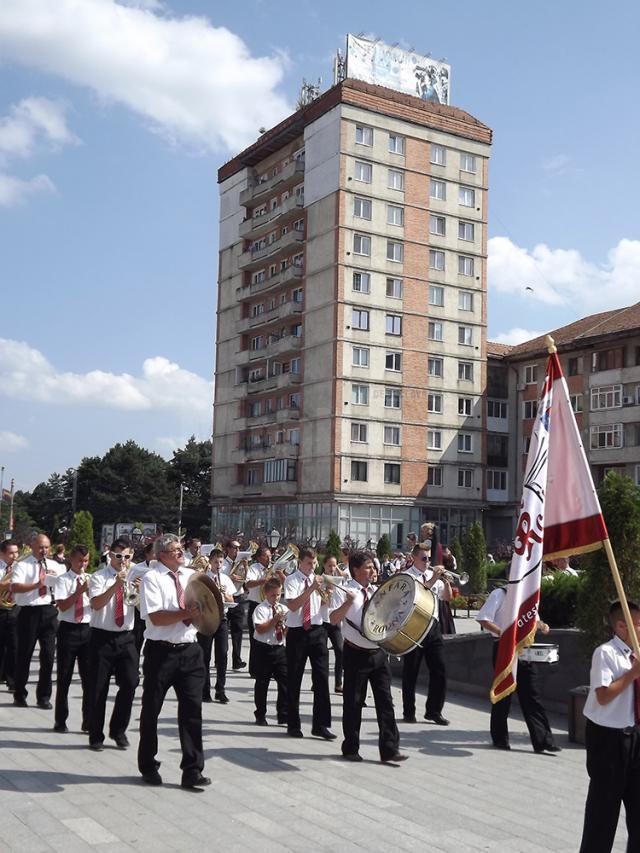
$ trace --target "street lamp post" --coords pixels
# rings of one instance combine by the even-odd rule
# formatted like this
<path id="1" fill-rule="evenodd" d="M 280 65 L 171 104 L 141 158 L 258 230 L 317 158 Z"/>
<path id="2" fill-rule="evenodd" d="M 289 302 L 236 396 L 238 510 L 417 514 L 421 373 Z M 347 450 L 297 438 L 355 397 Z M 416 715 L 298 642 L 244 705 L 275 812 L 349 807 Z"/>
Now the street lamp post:
<path id="1" fill-rule="evenodd" d="M 270 548 L 271 550 L 275 550 L 278 546 L 281 539 L 281 534 L 277 529 L 273 528 L 270 532 L 268 536 Z"/>

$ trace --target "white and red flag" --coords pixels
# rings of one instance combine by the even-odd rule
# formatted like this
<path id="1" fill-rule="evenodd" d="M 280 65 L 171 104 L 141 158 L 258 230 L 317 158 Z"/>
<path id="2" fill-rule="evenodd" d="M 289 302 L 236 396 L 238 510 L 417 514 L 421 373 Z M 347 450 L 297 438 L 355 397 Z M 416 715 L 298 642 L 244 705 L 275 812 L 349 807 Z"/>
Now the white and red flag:
<path id="1" fill-rule="evenodd" d="M 544 559 L 594 550 L 602 546 L 608 535 L 572 408 L 568 390 L 557 354 L 553 352 L 549 357 L 531 441 L 524 478 L 521 506 L 515 537 L 505 603 L 501 612 L 501 633 L 490 697 L 494 703 L 509 695 L 516 688 L 517 656 L 519 651 L 534 642 L 538 614 L 542 563 Z"/>

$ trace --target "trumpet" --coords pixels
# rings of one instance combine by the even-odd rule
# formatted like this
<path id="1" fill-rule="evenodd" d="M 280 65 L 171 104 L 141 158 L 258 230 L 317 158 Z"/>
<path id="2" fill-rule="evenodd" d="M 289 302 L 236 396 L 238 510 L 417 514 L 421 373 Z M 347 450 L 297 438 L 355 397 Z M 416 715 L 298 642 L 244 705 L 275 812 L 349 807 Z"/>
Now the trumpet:
<path id="1" fill-rule="evenodd" d="M 467 572 L 457 573 L 452 571 L 446 570 L 443 575 L 450 581 L 455 581 L 461 586 L 466 585 L 469 581 L 469 576 Z"/>

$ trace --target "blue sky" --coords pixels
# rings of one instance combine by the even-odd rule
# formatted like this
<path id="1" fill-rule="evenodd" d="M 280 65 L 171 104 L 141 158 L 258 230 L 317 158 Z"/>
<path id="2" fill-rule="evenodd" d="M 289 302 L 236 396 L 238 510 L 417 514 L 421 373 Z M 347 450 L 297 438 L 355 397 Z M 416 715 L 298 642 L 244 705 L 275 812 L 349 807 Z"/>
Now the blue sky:
<path id="1" fill-rule="evenodd" d="M 217 167 L 255 137 L 258 126 L 275 124 L 293 104 L 302 78 L 331 80 L 331 57 L 348 31 L 365 33 L 449 60 L 452 66 L 452 103 L 471 112 L 495 130 L 490 179 L 489 331 L 492 338 L 512 342 L 587 314 L 639 300 L 640 248 L 635 205 L 640 177 L 636 166 L 640 119 L 636 106 L 639 77 L 636 44 L 640 13 L 635 4 L 472 2 L 323 3 L 252 2 L 221 4 L 199 0 L 4 0 L 0 7 L 0 245 L 2 296 L 0 343 L 0 461 L 22 489 L 130 437 L 167 456 L 193 432 L 201 439 L 210 434 L 217 260 Z"/>

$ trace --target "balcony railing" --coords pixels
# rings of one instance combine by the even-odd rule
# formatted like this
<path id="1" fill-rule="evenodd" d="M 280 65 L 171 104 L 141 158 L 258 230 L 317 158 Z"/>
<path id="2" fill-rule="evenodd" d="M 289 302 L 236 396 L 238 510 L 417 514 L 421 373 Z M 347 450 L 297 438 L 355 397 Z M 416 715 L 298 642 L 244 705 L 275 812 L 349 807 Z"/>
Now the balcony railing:
<path id="1" fill-rule="evenodd" d="M 298 214 L 304 206 L 304 194 L 298 194 L 290 197 L 285 201 L 273 210 L 246 219 L 240 224 L 239 231 L 239 236 L 245 238 L 251 236 L 256 237 L 274 227 L 275 224 L 284 224 L 289 217 L 293 218 L 293 214 Z"/>
<path id="2" fill-rule="evenodd" d="M 280 191 L 286 189 L 286 185 L 293 185 L 302 178 L 304 174 L 305 165 L 304 156 L 291 162 L 274 176 L 260 182 L 259 183 L 255 177 L 251 184 L 245 190 L 241 191 L 239 200 L 241 206 L 252 206 L 258 203 L 276 190 Z"/>
<path id="3" fill-rule="evenodd" d="M 237 288 L 236 294 L 239 301 L 245 300 L 254 296 L 258 293 L 267 292 L 277 287 L 302 278 L 304 274 L 304 267 L 291 264 L 286 270 L 281 271 L 270 277 L 266 277 L 262 282 L 253 282 L 247 285 Z"/>
<path id="4" fill-rule="evenodd" d="M 298 245 L 304 243 L 304 235 L 302 231 L 292 230 L 286 234 L 261 248 L 247 250 L 241 254 L 238 261 L 238 265 L 240 269 L 245 269 L 258 268 L 272 262 L 280 255 L 286 252 L 291 252 Z"/>

